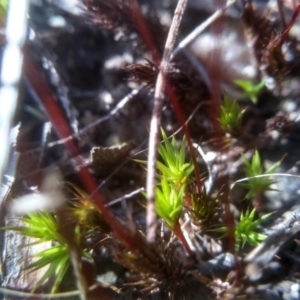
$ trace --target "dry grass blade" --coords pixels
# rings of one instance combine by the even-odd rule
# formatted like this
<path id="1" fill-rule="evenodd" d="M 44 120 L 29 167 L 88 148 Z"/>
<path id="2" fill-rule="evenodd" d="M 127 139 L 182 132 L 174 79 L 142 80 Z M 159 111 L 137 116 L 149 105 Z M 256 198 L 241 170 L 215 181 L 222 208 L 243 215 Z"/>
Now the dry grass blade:
<path id="1" fill-rule="evenodd" d="M 179 0 L 177 5 L 167 39 L 162 60 L 160 65 L 160 69 L 155 86 L 154 103 L 152 117 L 150 126 L 149 147 L 148 162 L 147 171 L 148 169 L 146 188 L 148 201 L 147 208 L 147 241 L 151 243 L 155 243 L 156 216 L 155 207 L 155 191 L 156 181 L 155 183 L 156 172 L 157 148 L 161 114 L 163 98 L 163 93 L 165 86 L 165 73 L 168 67 L 171 57 L 172 52 L 174 48 L 180 22 L 184 12 L 187 0 Z"/>
<path id="2" fill-rule="evenodd" d="M 197 36 L 201 33 L 209 26 L 224 14 L 226 10 L 236 2 L 236 0 L 229 0 L 223 7 L 215 11 L 206 21 L 202 23 L 193 30 L 187 37 L 182 40 L 173 52 L 172 54 L 172 58 L 176 56 L 181 50 L 186 50 L 186 48 L 192 41 L 196 39 Z"/>

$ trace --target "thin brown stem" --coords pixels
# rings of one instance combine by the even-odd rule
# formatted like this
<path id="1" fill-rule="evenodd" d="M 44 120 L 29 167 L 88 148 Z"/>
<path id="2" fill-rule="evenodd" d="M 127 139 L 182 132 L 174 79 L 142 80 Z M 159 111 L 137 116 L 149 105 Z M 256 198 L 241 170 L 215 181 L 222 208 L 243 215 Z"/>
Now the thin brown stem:
<path id="1" fill-rule="evenodd" d="M 300 1 L 298 1 L 298 4 L 292 16 L 290 21 L 288 23 L 283 33 L 280 38 L 278 46 L 281 47 L 286 40 L 287 40 L 289 32 L 292 27 L 295 23 L 298 16 L 300 12 Z"/>
<path id="2" fill-rule="evenodd" d="M 163 95 L 165 87 L 165 74 L 168 67 L 175 44 L 179 26 L 186 6 L 187 0 L 179 0 L 176 8 L 170 29 L 167 38 L 158 76 L 155 87 L 154 99 L 154 103 L 151 123 L 150 124 L 149 149 L 147 170 L 148 168 L 146 188 L 148 201 L 147 208 L 147 241 L 150 243 L 155 243 L 156 220 L 155 203 L 156 171 L 157 149 L 162 106 L 163 100 Z"/>
<path id="3" fill-rule="evenodd" d="M 173 229 L 173 231 L 176 236 L 181 242 L 188 254 L 192 257 L 196 256 L 195 255 L 195 254 L 190 247 L 184 235 L 180 226 L 179 222 L 177 221 Z"/>
<path id="4" fill-rule="evenodd" d="M 283 9 L 283 5 L 281 0 L 277 0 L 277 4 L 278 10 L 282 24 L 285 29 L 286 26 L 286 22 L 284 13 Z"/>
<path id="5" fill-rule="evenodd" d="M 137 0 L 129 0 L 129 4 L 132 12 L 133 18 L 138 26 L 138 29 L 146 45 L 151 52 L 153 58 L 155 63 L 158 64 L 160 60 L 160 57 L 158 53 L 150 33 L 147 26 L 146 22 L 145 22 L 138 5 Z"/>

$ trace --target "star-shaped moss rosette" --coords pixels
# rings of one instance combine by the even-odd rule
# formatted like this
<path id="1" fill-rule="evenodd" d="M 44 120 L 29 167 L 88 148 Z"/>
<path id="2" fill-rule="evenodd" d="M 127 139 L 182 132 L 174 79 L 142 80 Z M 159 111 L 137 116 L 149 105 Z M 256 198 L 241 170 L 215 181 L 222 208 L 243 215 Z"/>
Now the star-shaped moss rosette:
<path id="1" fill-rule="evenodd" d="M 26 217 L 20 218 L 26 225 L 23 226 L 7 227 L 1 229 L 16 231 L 25 236 L 31 237 L 37 240 L 34 242 L 23 246 L 28 247 L 41 243 L 50 242 L 55 245 L 50 248 L 33 255 L 34 262 L 23 268 L 31 271 L 35 271 L 48 265 L 48 269 L 36 284 L 35 289 L 44 284 L 50 277 L 54 278 L 54 282 L 50 293 L 55 293 L 59 287 L 71 265 L 69 250 L 68 245 L 61 233 L 59 231 L 59 223 L 56 215 L 46 211 L 40 211 L 38 212 L 28 213 Z M 79 240 L 81 235 L 79 231 L 79 227 L 76 228 L 75 235 L 76 243 L 80 244 Z M 90 258 L 89 254 L 82 249 L 82 256 Z"/>
<path id="2" fill-rule="evenodd" d="M 182 140 L 180 147 L 178 145 L 176 140 L 174 136 L 172 137 L 171 142 L 168 138 L 166 134 L 162 128 L 161 130 L 163 141 L 158 147 L 158 151 L 161 157 L 162 161 L 157 161 L 157 168 L 161 175 L 163 177 L 177 188 L 180 190 L 182 186 L 186 186 L 189 181 L 190 177 L 194 170 L 194 165 L 190 162 L 186 162 L 186 141 L 185 136 Z"/>
<path id="3" fill-rule="evenodd" d="M 262 164 L 259 153 L 256 149 L 251 161 L 246 159 L 244 155 L 242 155 L 245 167 L 244 169 L 248 180 L 248 182 L 244 183 L 237 183 L 248 190 L 246 197 L 247 199 L 251 199 L 255 197 L 265 191 L 272 190 L 271 185 L 276 182 L 269 177 L 265 176 L 260 177 L 259 175 L 268 174 L 272 174 L 280 165 L 281 161 L 279 161 L 274 164 L 264 172 Z"/>
<path id="4" fill-rule="evenodd" d="M 220 108 L 220 116 L 218 119 L 218 121 L 221 127 L 225 133 L 227 133 L 234 134 L 239 132 L 240 131 L 241 119 L 246 109 L 242 110 L 241 110 L 236 100 L 233 100 L 229 98 L 229 97 L 225 95 L 223 104 Z"/>
<path id="5" fill-rule="evenodd" d="M 183 187 L 179 191 L 171 186 L 165 177 L 162 177 L 160 183 L 156 189 L 156 210 L 158 215 L 165 220 L 169 227 L 173 229 L 181 214 L 184 191 Z"/>
<path id="6" fill-rule="evenodd" d="M 234 228 L 235 237 L 236 243 L 236 251 L 244 247 L 246 243 L 251 244 L 249 245 L 256 246 L 260 244 L 267 236 L 257 231 L 257 227 L 273 213 L 269 213 L 264 215 L 256 219 L 256 211 L 254 207 L 250 212 L 249 208 L 245 213 L 242 212 L 240 216 L 240 220 Z M 224 233 L 221 237 L 227 237 L 230 228 L 223 226 L 213 231 Z"/>
<path id="7" fill-rule="evenodd" d="M 263 81 L 262 81 L 255 85 L 250 81 L 241 80 L 237 79 L 238 80 L 234 80 L 234 83 L 242 89 L 244 93 L 238 98 L 243 99 L 248 98 L 253 102 L 251 103 L 257 104 L 259 94 L 261 91 L 265 86 L 265 82 Z"/>

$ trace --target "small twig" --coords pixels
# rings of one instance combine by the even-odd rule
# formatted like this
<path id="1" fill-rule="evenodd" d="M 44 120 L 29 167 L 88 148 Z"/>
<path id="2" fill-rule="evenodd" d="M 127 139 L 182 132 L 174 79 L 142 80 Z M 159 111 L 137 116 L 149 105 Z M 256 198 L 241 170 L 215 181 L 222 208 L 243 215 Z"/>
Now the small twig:
<path id="1" fill-rule="evenodd" d="M 173 58 L 183 49 L 187 47 L 190 43 L 196 39 L 201 32 L 202 32 L 210 25 L 223 15 L 226 10 L 236 2 L 236 0 L 230 0 L 228 1 L 227 1 L 226 5 L 220 9 L 219 9 L 213 14 L 205 21 L 195 28 L 186 38 L 182 40 L 173 52 L 172 54 L 172 58 Z"/>
<path id="2" fill-rule="evenodd" d="M 256 178 L 260 178 L 276 176 L 281 176 L 288 177 L 299 178 L 300 180 L 300 175 L 297 175 L 285 173 L 271 173 L 269 174 L 263 174 L 250 177 L 247 177 L 237 180 L 232 184 L 231 183 L 230 190 L 232 190 L 235 186 L 236 184 L 247 181 L 250 179 Z"/>
<path id="3" fill-rule="evenodd" d="M 77 290 L 68 292 L 56 293 L 45 293 L 47 294 L 31 293 L 23 292 L 5 288 L 0 287 L 0 294 L 10 296 L 19 297 L 25 299 L 23 298 L 28 298 L 37 297 L 40 299 L 45 299 L 49 298 L 53 299 L 60 298 L 65 298 L 69 297 L 80 296 L 81 292 L 82 291 Z M 88 288 L 89 292 L 95 290 L 98 286 L 102 286 L 98 283 Z"/>
<path id="4" fill-rule="evenodd" d="M 145 191 L 146 190 L 142 187 L 143 188 L 139 188 L 121 197 L 111 201 L 107 204 L 105 205 L 108 206 L 112 206 L 124 200 L 130 199 L 130 198 L 135 196 Z"/>
<path id="5" fill-rule="evenodd" d="M 206 155 L 203 150 L 200 144 L 194 143 L 193 144 L 193 145 L 198 152 L 202 158 L 204 162 L 206 165 L 208 173 L 208 179 L 205 183 L 205 189 L 208 196 L 212 190 L 214 182 L 213 178 L 214 178 L 212 169 L 210 164 L 207 160 Z"/>
<path id="6" fill-rule="evenodd" d="M 148 160 L 147 171 L 148 169 L 146 188 L 148 201 L 147 208 L 147 241 L 154 244 L 155 240 L 156 221 L 155 202 L 156 170 L 157 150 L 159 131 L 163 98 L 163 93 L 165 86 L 165 76 L 171 57 L 172 52 L 174 48 L 179 26 L 186 6 L 187 0 L 179 0 L 177 5 L 167 39 L 163 56 L 160 66 L 160 70 L 156 81 L 154 97 L 154 103 L 152 117 L 150 125 L 149 148 Z"/>
<path id="7" fill-rule="evenodd" d="M 133 90 L 122 99 L 121 99 L 115 107 L 106 115 L 102 117 L 81 129 L 77 132 L 65 138 L 52 142 L 48 143 L 47 148 L 48 146 L 48 148 L 67 143 L 67 142 L 76 138 L 79 138 L 82 134 L 86 132 L 90 129 L 95 127 L 108 120 L 115 115 L 121 111 L 127 103 L 131 101 L 145 86 L 144 84 L 138 88 Z"/>

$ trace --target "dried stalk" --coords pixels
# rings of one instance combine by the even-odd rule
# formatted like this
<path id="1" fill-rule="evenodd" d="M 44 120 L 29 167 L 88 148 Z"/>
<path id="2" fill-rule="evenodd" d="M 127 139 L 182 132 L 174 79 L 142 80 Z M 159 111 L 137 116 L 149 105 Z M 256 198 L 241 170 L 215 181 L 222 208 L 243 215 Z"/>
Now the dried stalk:
<path id="1" fill-rule="evenodd" d="M 148 169 L 146 188 L 148 201 L 147 206 L 147 240 L 150 244 L 155 242 L 156 220 L 155 204 L 156 170 L 157 150 L 159 131 L 163 98 L 163 94 L 166 82 L 165 79 L 165 74 L 167 70 L 175 44 L 179 26 L 186 6 L 187 0 L 179 0 L 177 5 L 167 39 L 161 63 L 160 68 L 155 87 L 154 99 L 154 103 L 151 122 L 150 125 L 149 148 L 147 171 Z"/>
<path id="2" fill-rule="evenodd" d="M 224 14 L 226 10 L 236 2 L 236 0 L 228 0 L 225 5 L 221 8 L 217 9 L 210 17 L 198 26 L 186 37 L 182 40 L 173 52 L 172 54 L 172 58 L 173 58 L 183 49 L 184 49 L 198 37 L 200 33 L 201 33 L 209 26 L 213 23 Z"/>

